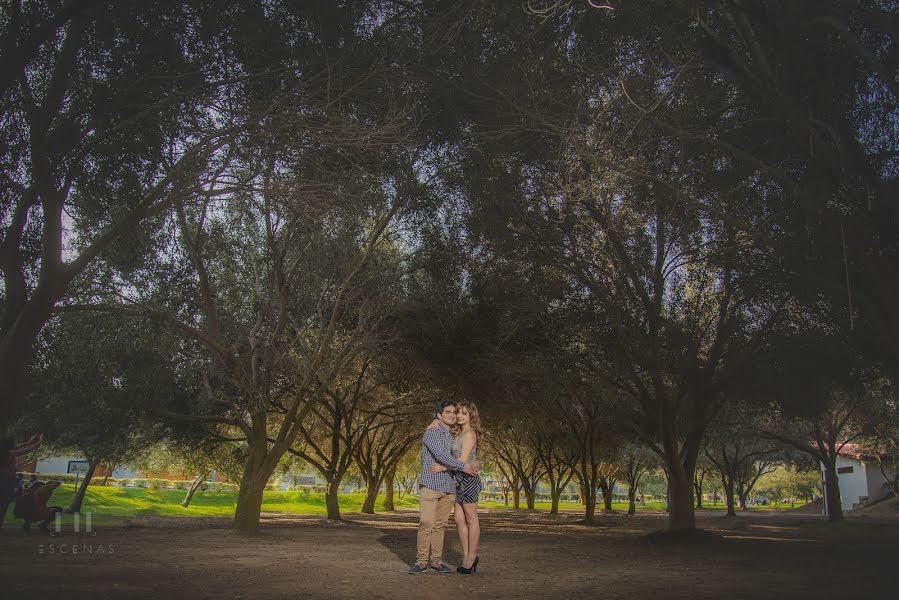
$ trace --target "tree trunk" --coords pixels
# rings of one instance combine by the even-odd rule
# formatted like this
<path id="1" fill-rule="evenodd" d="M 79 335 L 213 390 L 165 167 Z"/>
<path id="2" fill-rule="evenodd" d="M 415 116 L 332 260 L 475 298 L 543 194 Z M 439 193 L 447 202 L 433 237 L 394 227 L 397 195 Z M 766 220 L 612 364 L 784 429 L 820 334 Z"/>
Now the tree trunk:
<path id="1" fill-rule="evenodd" d="M 583 493 L 584 493 L 585 515 L 585 522 L 588 524 L 595 524 L 596 494 L 596 489 L 592 486 L 584 486 Z"/>
<path id="2" fill-rule="evenodd" d="M 243 533 L 252 534 L 258 531 L 264 489 L 267 480 L 258 480 L 254 478 L 246 482 L 242 480 L 238 496 L 237 505 L 234 518 L 232 522 L 232 527 Z"/>
<path id="3" fill-rule="evenodd" d="M 685 531 L 695 529 L 695 518 L 693 492 L 693 472 L 688 473 L 684 465 L 676 454 L 674 459 L 669 466 L 668 486 L 669 490 L 669 518 L 666 531 Z"/>
<path id="4" fill-rule="evenodd" d="M 696 509 L 703 509 L 702 500 L 703 502 L 702 495 L 702 488 L 701 483 L 694 481 L 694 490 L 696 502 Z"/>
<path id="5" fill-rule="evenodd" d="M 394 485 L 396 469 L 395 467 L 388 470 L 385 476 L 385 495 L 382 507 L 384 511 L 395 511 L 394 502 Z"/>
<path id="6" fill-rule="evenodd" d="M 513 506 L 515 510 L 520 510 L 520 487 L 518 479 L 516 478 L 513 483 L 512 494 L 513 492 Z"/>
<path id="7" fill-rule="evenodd" d="M 555 515 L 559 513 L 559 507 L 560 499 L 563 489 L 557 489 L 551 492 L 551 507 L 550 514 Z"/>
<path id="8" fill-rule="evenodd" d="M 734 493 L 734 487 L 732 482 L 724 482 L 723 486 L 724 488 L 727 511 L 726 516 L 736 516 L 735 508 Z"/>
<path id="9" fill-rule="evenodd" d="M 899 499 L 899 471 L 891 478 L 887 473 L 882 459 L 879 459 L 879 468 L 881 475 L 895 497 Z"/>
<path id="10" fill-rule="evenodd" d="M 838 522 L 844 519 L 841 503 L 841 496 L 838 481 L 838 475 L 836 469 L 836 459 L 828 457 L 828 459 L 825 463 L 825 480 L 824 484 L 825 490 L 825 496 L 827 505 L 828 519 L 831 522 Z"/>
<path id="11" fill-rule="evenodd" d="M 74 497 L 69 507 L 67 512 L 72 513 L 80 513 L 84 497 L 87 489 L 97 465 L 97 463 L 93 461 L 89 461 L 88 471 L 86 472 L 82 481 L 78 488 Z"/>
<path id="12" fill-rule="evenodd" d="M 338 501 L 339 481 L 328 481 L 326 489 L 325 502 L 326 500 L 327 518 L 331 520 L 341 521 L 341 517 L 339 505 Z"/>
<path id="13" fill-rule="evenodd" d="M 739 506 L 741 510 L 747 510 L 747 494 L 744 492 L 738 490 L 737 494 Z"/>
<path id="14" fill-rule="evenodd" d="M 266 428 L 265 417 L 253 416 L 253 435 L 249 442 L 249 447 L 238 494 L 237 506 L 232 524 L 233 528 L 244 534 L 255 534 L 258 530 L 264 491 L 267 483 L 277 465 L 278 460 L 284 454 L 282 449 L 277 457 L 273 455 L 279 452 L 273 447 L 270 453 L 266 436 Z"/>
<path id="15" fill-rule="evenodd" d="M 114 465 L 105 465 L 106 470 L 103 479 L 101 483 L 102 486 L 107 486 L 109 478 L 110 478 L 114 469 Z"/>
<path id="16" fill-rule="evenodd" d="M 366 494 L 361 511 L 363 514 L 375 514 L 375 507 L 377 496 L 380 490 L 381 480 L 378 480 L 373 482 L 368 483 Z"/>
<path id="17" fill-rule="evenodd" d="M 604 510 L 610 512 L 612 511 L 612 503 L 613 499 L 611 489 L 615 485 L 607 480 L 601 480 L 599 484 L 603 499 Z"/>
<path id="18" fill-rule="evenodd" d="M 535 510 L 536 484 L 525 486 L 525 496 L 526 500 L 527 510 Z"/>
<path id="19" fill-rule="evenodd" d="M 631 516 L 635 515 L 636 510 L 635 495 L 636 497 L 635 491 L 636 492 L 635 488 L 629 486 L 628 492 L 628 496 L 629 504 L 627 514 Z"/>
<path id="20" fill-rule="evenodd" d="M 192 500 L 195 493 L 202 485 L 206 480 L 211 472 L 211 470 L 209 470 L 200 473 L 193 481 L 184 499 L 181 503 L 181 506 L 187 508 Z"/>

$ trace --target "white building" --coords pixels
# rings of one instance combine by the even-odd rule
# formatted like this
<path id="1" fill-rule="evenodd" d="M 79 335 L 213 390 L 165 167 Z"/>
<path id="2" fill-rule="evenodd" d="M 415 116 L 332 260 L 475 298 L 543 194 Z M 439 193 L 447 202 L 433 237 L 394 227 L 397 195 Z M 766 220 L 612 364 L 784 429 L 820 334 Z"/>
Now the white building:
<path id="1" fill-rule="evenodd" d="M 856 444 L 845 444 L 840 451 L 836 463 L 842 510 L 848 512 L 861 507 L 868 503 L 874 502 L 885 498 L 890 495 L 891 491 L 881 472 L 880 467 L 876 458 L 864 455 Z M 895 477 L 895 465 L 885 469 L 888 476 Z M 821 464 L 822 482 L 825 477 L 824 466 Z M 825 514 L 828 514 L 827 501 L 825 494 Z"/>
<path id="2" fill-rule="evenodd" d="M 74 456 L 56 456 L 38 460 L 34 468 L 34 473 L 59 474 L 73 474 L 78 473 L 83 475 L 87 471 L 88 465 L 88 461 L 84 457 Z M 134 478 L 139 477 L 137 473 L 127 467 L 116 467 L 110 475 L 114 478 Z"/>

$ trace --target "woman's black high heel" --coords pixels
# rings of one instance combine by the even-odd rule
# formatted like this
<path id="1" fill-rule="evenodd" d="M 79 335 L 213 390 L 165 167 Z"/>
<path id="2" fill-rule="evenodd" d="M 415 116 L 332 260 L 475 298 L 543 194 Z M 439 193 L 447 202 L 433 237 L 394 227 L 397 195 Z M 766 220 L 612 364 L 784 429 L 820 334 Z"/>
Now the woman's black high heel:
<path id="1" fill-rule="evenodd" d="M 479 557 L 475 556 L 477 557 L 473 563 L 471 568 L 466 568 L 462 566 L 457 567 L 457 572 L 461 574 L 471 574 L 475 573 L 479 561 Z"/>

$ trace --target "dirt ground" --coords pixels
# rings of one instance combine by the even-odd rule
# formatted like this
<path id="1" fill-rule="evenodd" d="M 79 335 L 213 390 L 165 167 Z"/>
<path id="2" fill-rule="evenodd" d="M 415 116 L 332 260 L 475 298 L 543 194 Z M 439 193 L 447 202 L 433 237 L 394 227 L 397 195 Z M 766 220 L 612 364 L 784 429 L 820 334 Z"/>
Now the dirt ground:
<path id="1" fill-rule="evenodd" d="M 319 517 L 268 515 L 257 538 L 245 538 L 228 529 L 228 519 L 133 519 L 85 533 L 31 534 L 5 530 L 0 537 L 0 587 L 7 598 L 90 598 L 353 598 L 357 599 L 490 598 L 593 598 L 612 599 L 703 598 L 898 598 L 896 571 L 899 560 L 899 516 L 891 514 L 852 518 L 833 527 L 818 516 L 798 513 L 753 513 L 730 520 L 717 511 L 698 511 L 698 521 L 704 532 L 683 540 L 652 534 L 664 525 L 665 513 L 645 513 L 635 518 L 620 514 L 601 515 L 596 526 L 581 525 L 578 513 L 552 517 L 547 514 L 493 510 L 482 514 L 483 538 L 479 570 L 474 576 L 405 573 L 414 556 L 417 511 L 384 515 L 349 515 L 344 523 L 331 524 Z M 444 558 L 453 566 L 459 563 L 459 542 L 450 524 Z"/>

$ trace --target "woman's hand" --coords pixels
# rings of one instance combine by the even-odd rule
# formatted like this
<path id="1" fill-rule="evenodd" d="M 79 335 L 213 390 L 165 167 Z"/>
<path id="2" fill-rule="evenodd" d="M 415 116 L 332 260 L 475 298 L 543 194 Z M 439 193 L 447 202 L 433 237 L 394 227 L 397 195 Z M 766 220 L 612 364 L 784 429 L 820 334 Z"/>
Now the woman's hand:
<path id="1" fill-rule="evenodd" d="M 432 422 L 428 425 L 426 429 L 429 430 L 435 429 L 440 426 L 439 425 L 440 423 L 439 419 L 435 418 L 434 418 Z"/>
<path id="2" fill-rule="evenodd" d="M 432 464 L 429 468 L 429 472 L 435 474 L 446 471 L 448 469 L 443 465 L 439 464 L 435 463 L 436 464 Z"/>

